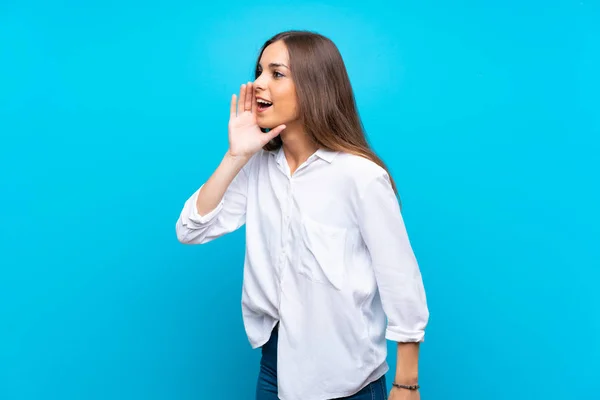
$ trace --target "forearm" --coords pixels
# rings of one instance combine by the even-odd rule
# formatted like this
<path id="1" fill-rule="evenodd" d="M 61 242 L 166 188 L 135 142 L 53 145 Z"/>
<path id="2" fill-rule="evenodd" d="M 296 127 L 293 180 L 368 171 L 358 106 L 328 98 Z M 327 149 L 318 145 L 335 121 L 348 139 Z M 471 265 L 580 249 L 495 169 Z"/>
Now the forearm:
<path id="1" fill-rule="evenodd" d="M 231 183 L 248 161 L 249 157 L 233 156 L 228 151 L 223 158 L 220 164 L 204 185 L 197 198 L 196 207 L 199 215 L 205 215 L 217 207 Z"/>
<path id="2" fill-rule="evenodd" d="M 410 385 L 414 385 L 418 383 L 418 363 L 420 346 L 419 342 L 408 342 L 406 343 L 398 343 L 397 350 L 397 362 L 395 378 L 395 382 L 399 384 Z"/>

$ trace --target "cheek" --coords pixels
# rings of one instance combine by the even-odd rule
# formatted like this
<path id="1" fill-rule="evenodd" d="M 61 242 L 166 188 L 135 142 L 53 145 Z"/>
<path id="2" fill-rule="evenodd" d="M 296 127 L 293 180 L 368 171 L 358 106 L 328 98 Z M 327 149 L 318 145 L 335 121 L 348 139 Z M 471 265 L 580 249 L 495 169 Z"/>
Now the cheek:
<path id="1" fill-rule="evenodd" d="M 298 108 L 297 103 L 296 93 L 293 87 L 289 87 L 285 89 L 287 90 L 281 92 L 280 95 L 282 100 L 281 103 L 285 108 L 286 113 L 292 114 L 296 114 Z"/>
<path id="2" fill-rule="evenodd" d="M 298 107 L 294 83 L 286 82 L 275 82 L 269 87 L 269 91 L 271 98 L 274 103 L 273 114 L 269 115 L 279 120 L 288 122 L 298 118 Z"/>
<path id="3" fill-rule="evenodd" d="M 285 84 L 278 85 L 274 88 L 272 88 L 271 92 L 274 98 L 278 99 L 282 103 L 291 104 L 296 102 L 296 92 L 294 86 L 291 84 L 287 83 Z"/>

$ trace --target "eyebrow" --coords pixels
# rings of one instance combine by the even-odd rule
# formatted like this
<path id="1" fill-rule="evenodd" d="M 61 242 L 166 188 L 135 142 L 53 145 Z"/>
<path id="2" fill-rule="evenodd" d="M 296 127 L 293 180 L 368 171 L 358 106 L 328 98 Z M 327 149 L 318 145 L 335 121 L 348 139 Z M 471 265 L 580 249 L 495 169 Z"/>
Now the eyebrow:
<path id="1" fill-rule="evenodd" d="M 270 63 L 268 66 L 271 68 L 284 67 L 288 69 L 291 69 L 288 66 L 282 63 Z M 263 67 L 259 63 L 258 67 L 261 68 Z"/>

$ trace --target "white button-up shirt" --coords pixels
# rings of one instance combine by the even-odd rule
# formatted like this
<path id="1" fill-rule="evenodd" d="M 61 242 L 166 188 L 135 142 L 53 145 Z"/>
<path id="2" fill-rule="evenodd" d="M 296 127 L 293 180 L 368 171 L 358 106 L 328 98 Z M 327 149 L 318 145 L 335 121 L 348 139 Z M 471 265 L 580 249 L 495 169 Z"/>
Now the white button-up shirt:
<path id="1" fill-rule="evenodd" d="M 429 315 L 421 274 L 410 244 L 398 203 L 385 170 L 367 159 L 346 153 L 318 150 L 291 175 L 283 150 L 273 152 L 261 151 L 254 155 L 231 183 L 219 205 L 207 215 L 199 216 L 195 204 L 200 188 L 187 200 L 176 224 L 177 237 L 182 243 L 195 244 L 206 243 L 246 225 L 246 252 L 243 278 L 242 307 L 244 324 L 251 346 L 256 349 L 266 343 L 276 323 L 280 321 L 278 341 L 278 391 L 280 400 L 321 400 L 350 396 L 388 371 L 386 339 L 401 342 L 422 342 Z"/>

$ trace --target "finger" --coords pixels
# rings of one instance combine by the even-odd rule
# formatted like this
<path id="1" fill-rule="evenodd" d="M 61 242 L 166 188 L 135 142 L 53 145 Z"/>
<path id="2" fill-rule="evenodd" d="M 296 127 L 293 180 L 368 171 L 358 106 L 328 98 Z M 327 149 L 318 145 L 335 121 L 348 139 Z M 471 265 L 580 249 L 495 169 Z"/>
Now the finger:
<path id="1" fill-rule="evenodd" d="M 256 110 L 257 106 L 256 97 L 254 87 L 253 85 L 253 89 L 251 94 L 252 102 L 251 110 L 252 114 L 256 115 Z"/>
<path id="2" fill-rule="evenodd" d="M 248 82 L 246 86 L 246 96 L 245 100 L 244 109 L 246 111 L 251 111 L 252 107 L 252 98 L 253 98 L 252 94 L 253 90 L 253 86 L 251 82 Z"/>
<path id="3" fill-rule="evenodd" d="M 235 94 L 233 94 L 231 99 L 230 106 L 230 118 L 232 119 L 236 117 L 236 98 L 237 98 Z"/>
<path id="4" fill-rule="evenodd" d="M 268 138 L 267 142 L 273 139 L 281 133 L 286 127 L 285 125 L 281 125 L 271 130 L 266 134 Z"/>
<path id="5" fill-rule="evenodd" d="M 240 97 L 238 103 L 238 115 L 244 112 L 244 106 L 246 95 L 246 85 L 244 84 L 241 85 L 240 93 Z"/>

